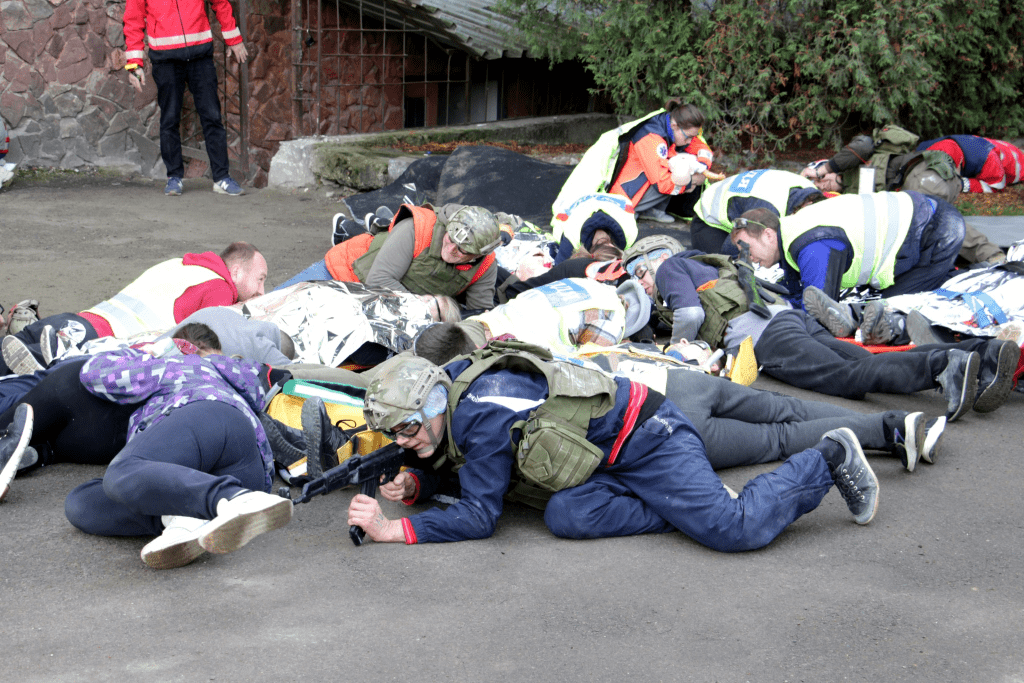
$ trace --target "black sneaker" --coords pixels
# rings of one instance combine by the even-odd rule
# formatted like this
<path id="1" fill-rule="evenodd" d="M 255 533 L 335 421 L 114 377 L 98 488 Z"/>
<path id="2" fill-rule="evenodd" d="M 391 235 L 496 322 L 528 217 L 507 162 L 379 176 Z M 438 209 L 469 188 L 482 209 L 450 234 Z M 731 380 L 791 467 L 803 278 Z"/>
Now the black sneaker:
<path id="1" fill-rule="evenodd" d="M 865 457 L 858 440 L 852 431 L 846 427 L 826 432 L 822 438 L 834 441 L 844 448 L 846 455 L 845 461 L 838 467 L 829 466 L 835 484 L 858 524 L 867 525 L 873 518 L 877 510 L 879 485 L 877 479 Z"/>
<path id="2" fill-rule="evenodd" d="M 935 459 L 938 455 L 938 450 L 939 444 L 943 435 L 945 426 L 947 421 L 945 417 L 938 417 L 927 421 L 925 429 L 925 436 L 921 452 L 921 460 L 929 464 L 934 464 Z"/>
<path id="3" fill-rule="evenodd" d="M 1021 349 L 1012 341 L 993 340 L 987 343 L 983 361 L 980 368 L 977 396 L 973 406 L 975 412 L 984 413 L 994 411 L 1004 403 L 1013 387 L 1013 379 L 1021 354 Z"/>
<path id="4" fill-rule="evenodd" d="M 913 472 L 921 456 L 926 437 L 926 419 L 924 413 L 920 412 L 909 413 L 904 419 L 902 429 L 896 426 L 892 438 L 893 442 L 891 448 L 892 453 L 901 459 L 902 464 L 908 472 Z"/>
<path id="5" fill-rule="evenodd" d="M 859 328 L 861 333 L 862 342 L 867 345 L 887 345 L 903 333 L 902 317 L 895 316 L 892 310 L 882 300 L 874 300 L 867 303 L 862 311 L 862 320 Z"/>
<path id="6" fill-rule="evenodd" d="M 334 215 L 333 224 L 332 241 L 333 245 L 339 244 L 358 235 L 367 233 L 363 224 L 357 221 L 345 218 L 344 213 L 339 213 Z"/>
<path id="7" fill-rule="evenodd" d="M 973 404 L 977 393 L 980 358 L 979 354 L 975 352 L 968 352 L 958 349 L 950 349 L 947 353 L 948 362 L 946 367 L 936 378 L 936 382 L 942 387 L 943 393 L 947 400 L 946 420 L 951 423 L 960 418 Z"/>
<path id="8" fill-rule="evenodd" d="M 832 299 L 819 288 L 813 286 L 809 286 L 804 289 L 803 296 L 803 305 L 805 310 L 837 338 L 843 338 L 852 336 L 856 328 L 849 305 L 839 303 Z"/>

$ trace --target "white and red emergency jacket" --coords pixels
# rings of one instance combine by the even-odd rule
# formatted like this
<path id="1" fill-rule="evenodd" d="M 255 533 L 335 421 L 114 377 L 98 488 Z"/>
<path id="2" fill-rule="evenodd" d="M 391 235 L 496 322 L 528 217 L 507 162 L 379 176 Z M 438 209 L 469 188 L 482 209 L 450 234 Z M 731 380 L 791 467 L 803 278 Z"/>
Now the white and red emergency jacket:
<path id="1" fill-rule="evenodd" d="M 183 50 L 182 58 L 195 56 L 194 47 L 212 44 L 213 35 L 206 13 L 204 0 L 127 0 L 123 17 L 127 63 L 142 67 L 144 55 L 143 35 L 150 49 L 161 52 Z M 210 0 L 218 19 L 226 45 L 232 46 L 243 41 L 236 25 L 229 0 Z M 177 55 L 167 54 L 171 58 Z"/>

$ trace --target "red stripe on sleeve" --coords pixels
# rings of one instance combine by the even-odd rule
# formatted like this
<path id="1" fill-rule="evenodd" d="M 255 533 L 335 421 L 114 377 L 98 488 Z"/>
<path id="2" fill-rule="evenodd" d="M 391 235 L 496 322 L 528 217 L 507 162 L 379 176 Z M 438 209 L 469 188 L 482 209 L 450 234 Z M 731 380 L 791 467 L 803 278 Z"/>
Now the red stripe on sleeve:
<path id="1" fill-rule="evenodd" d="M 635 382 L 630 382 L 630 395 L 628 404 L 625 413 L 623 427 L 618 436 L 614 444 L 609 457 L 608 465 L 613 465 L 623 444 L 634 429 L 641 408 L 648 395 L 648 386 Z"/>

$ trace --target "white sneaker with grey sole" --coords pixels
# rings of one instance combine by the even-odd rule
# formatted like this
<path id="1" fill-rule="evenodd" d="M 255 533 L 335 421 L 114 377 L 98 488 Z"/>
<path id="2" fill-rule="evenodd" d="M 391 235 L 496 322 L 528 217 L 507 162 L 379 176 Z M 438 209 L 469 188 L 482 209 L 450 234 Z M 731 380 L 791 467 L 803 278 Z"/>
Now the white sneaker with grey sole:
<path id="1" fill-rule="evenodd" d="M 274 494 L 252 491 L 248 491 L 230 499 L 222 499 L 217 506 L 217 516 L 204 527 L 198 541 L 205 551 L 217 554 L 222 554 L 235 551 L 260 534 L 283 527 L 290 522 L 292 515 L 292 501 Z"/>
<path id="2" fill-rule="evenodd" d="M 163 516 L 164 532 L 141 549 L 141 559 L 148 566 L 155 569 L 168 569 L 184 566 L 192 562 L 206 551 L 199 545 L 199 537 L 208 520 L 181 516 Z"/>

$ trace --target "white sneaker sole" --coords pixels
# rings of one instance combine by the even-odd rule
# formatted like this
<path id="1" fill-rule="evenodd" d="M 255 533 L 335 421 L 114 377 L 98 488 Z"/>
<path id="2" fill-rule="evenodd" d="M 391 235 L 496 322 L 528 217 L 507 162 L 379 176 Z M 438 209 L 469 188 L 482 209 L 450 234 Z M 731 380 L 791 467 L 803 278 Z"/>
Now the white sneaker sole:
<path id="1" fill-rule="evenodd" d="M 44 368 L 31 353 L 26 345 L 18 338 L 10 336 L 3 339 L 0 345 L 4 361 L 13 374 L 22 375 L 31 374 Z"/>
<path id="2" fill-rule="evenodd" d="M 909 429 L 905 429 L 906 433 L 904 436 L 904 445 L 907 455 L 907 464 L 905 468 L 908 472 L 912 473 L 923 452 L 923 445 L 926 440 L 926 433 L 925 426 L 926 422 L 922 412 L 909 414 L 907 419 L 914 415 L 920 415 L 920 427 L 913 432 Z M 904 425 L 906 428 L 906 419 Z"/>
<path id="3" fill-rule="evenodd" d="M 157 570 L 177 568 L 189 564 L 205 553 L 199 542 L 198 535 L 183 537 L 176 541 L 166 545 L 160 543 L 162 537 L 159 537 L 145 546 L 140 553 L 142 561 L 148 566 Z"/>
<path id="4" fill-rule="evenodd" d="M 10 489 L 10 486 L 18 470 L 23 455 L 31 439 L 34 422 L 34 415 L 31 406 L 28 406 L 28 412 L 24 429 L 12 455 L 4 466 L 0 473 L 0 502 L 3 501 Z"/>
<path id="5" fill-rule="evenodd" d="M 233 517 L 216 518 L 203 527 L 203 531 L 198 540 L 203 549 L 214 554 L 223 554 L 232 552 L 242 547 L 258 535 L 283 527 L 290 522 L 292 515 L 292 501 L 281 497 L 279 502 L 274 502 L 264 507 L 241 513 Z"/>
<path id="6" fill-rule="evenodd" d="M 931 428 L 927 428 L 924 443 L 921 452 L 921 460 L 929 464 L 933 464 L 938 455 L 938 448 L 941 441 L 946 423 L 946 418 L 942 415 Z"/>

